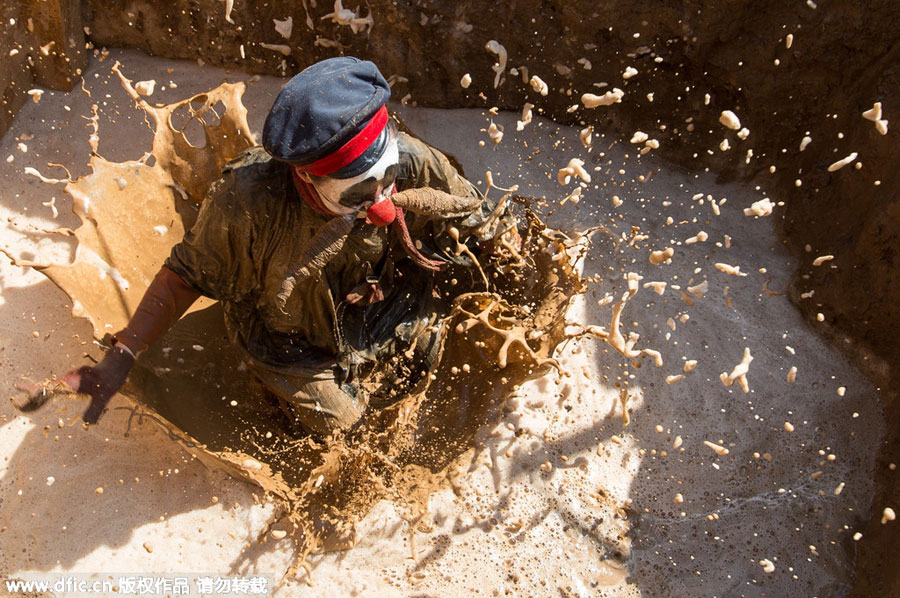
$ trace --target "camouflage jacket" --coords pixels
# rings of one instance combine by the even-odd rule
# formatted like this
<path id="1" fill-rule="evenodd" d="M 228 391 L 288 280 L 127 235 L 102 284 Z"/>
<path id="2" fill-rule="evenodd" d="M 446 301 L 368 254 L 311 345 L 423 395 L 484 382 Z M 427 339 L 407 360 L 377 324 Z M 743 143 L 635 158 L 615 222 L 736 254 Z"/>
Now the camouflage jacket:
<path id="1" fill-rule="evenodd" d="M 484 289 L 469 259 L 458 254 L 447 230 L 452 223 L 472 250 L 497 231 L 488 231 L 477 239 L 471 230 L 484 220 L 493 208 L 486 201 L 468 217 L 452 219 L 405 214 L 410 234 L 424 256 L 451 262 L 449 270 L 436 274 L 414 265 L 390 227 L 376 227 L 359 218 L 340 253 L 319 273 L 298 284 L 283 311 L 275 302 L 285 274 L 293 269 L 307 242 L 330 218 L 314 211 L 296 192 L 288 166 L 271 158 L 262 148 L 253 148 L 225 167 L 223 176 L 212 188 L 202 206 L 195 225 L 173 249 L 166 265 L 201 294 L 223 302 L 228 332 L 234 342 L 254 360 L 271 367 L 289 370 L 291 365 L 321 368 L 337 362 L 373 360 L 394 351 L 447 310 L 454 293 Z M 479 191 L 456 171 L 444 154 L 411 136 L 401 132 L 398 190 L 429 186 L 459 196 L 481 197 Z M 379 281 L 385 300 L 367 305 L 351 303 L 346 297 L 361 283 Z"/>

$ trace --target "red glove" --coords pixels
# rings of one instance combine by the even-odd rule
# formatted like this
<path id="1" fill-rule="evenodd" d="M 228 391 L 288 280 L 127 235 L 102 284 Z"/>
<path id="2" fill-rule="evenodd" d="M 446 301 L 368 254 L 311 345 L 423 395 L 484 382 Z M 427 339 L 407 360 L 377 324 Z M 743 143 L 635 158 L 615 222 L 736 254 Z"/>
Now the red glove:
<path id="1" fill-rule="evenodd" d="M 115 335 L 116 345 L 97 366 L 83 366 L 66 374 L 61 380 L 76 392 L 91 395 L 91 404 L 83 416 L 84 421 L 91 424 L 96 423 L 111 397 L 122 387 L 135 360 L 135 355 L 146 348 L 164 334 L 200 295 L 172 270 L 163 266 L 148 288 L 127 327 Z"/>
<path id="2" fill-rule="evenodd" d="M 66 374 L 60 381 L 66 384 L 75 392 L 90 395 L 91 403 L 83 415 L 83 420 L 87 423 L 92 424 L 96 423 L 112 396 L 122 387 L 135 360 L 134 356 L 127 350 L 119 345 L 108 351 L 100 363 L 95 366 L 83 366 Z"/>

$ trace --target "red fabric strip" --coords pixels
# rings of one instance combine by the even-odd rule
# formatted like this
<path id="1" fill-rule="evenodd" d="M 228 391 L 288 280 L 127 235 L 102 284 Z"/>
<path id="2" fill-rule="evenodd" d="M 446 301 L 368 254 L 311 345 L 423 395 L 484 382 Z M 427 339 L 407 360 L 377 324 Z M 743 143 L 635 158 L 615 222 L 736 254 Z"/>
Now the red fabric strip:
<path id="1" fill-rule="evenodd" d="M 300 196 L 312 209 L 318 213 L 330 216 L 338 216 L 326 208 L 314 186 L 301 178 L 297 172 L 296 167 L 292 167 L 291 171 L 294 184 L 297 191 Z"/>
<path id="2" fill-rule="evenodd" d="M 338 150 L 316 161 L 299 167 L 305 171 L 317 176 L 325 176 L 346 166 L 361 155 L 382 132 L 388 121 L 388 114 L 385 106 L 382 106 L 364 128 L 354 137 Z"/>
<path id="3" fill-rule="evenodd" d="M 403 210 L 398 205 L 396 208 L 396 217 L 392 227 L 397 234 L 406 253 L 418 266 L 426 270 L 437 271 L 443 270 L 447 265 L 445 261 L 432 260 L 426 257 L 416 248 L 414 243 L 411 238 L 405 219 Z"/>

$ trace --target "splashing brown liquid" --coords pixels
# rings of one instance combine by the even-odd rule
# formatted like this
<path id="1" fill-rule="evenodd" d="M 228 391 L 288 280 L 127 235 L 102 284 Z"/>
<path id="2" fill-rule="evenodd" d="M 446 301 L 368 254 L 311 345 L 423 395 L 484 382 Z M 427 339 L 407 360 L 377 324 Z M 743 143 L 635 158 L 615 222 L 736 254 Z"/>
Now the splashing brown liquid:
<path id="1" fill-rule="evenodd" d="M 136 401 L 129 423 L 146 417 L 167 428 L 171 437 L 212 467 L 223 468 L 262 487 L 281 507 L 262 535 L 290 533 L 297 549 L 297 562 L 285 577 L 293 576 L 313 551 L 352 547 L 355 525 L 379 499 L 392 499 L 413 524 L 426 516 L 428 495 L 445 484 L 454 463 L 471 448 L 477 430 L 499 419 L 500 408 L 510 389 L 558 364 L 552 354 L 565 336 L 565 313 L 573 297 L 585 289 L 574 265 L 583 244 L 547 227 L 529 211 L 521 251 L 508 242 L 501 242 L 498 255 L 483 265 L 482 275 L 492 280 L 493 293 L 464 293 L 457 298 L 449 315 L 437 324 L 444 331 L 437 361 L 423 376 L 402 353 L 376 368 L 363 383 L 371 405 L 362 424 L 348 436 L 334 436 L 319 442 L 293 434 L 280 410 L 248 372 L 225 336 L 220 305 L 202 299 L 164 337 L 140 357 L 122 393 Z M 242 83 L 228 84 L 174 104 L 153 107 L 140 97 L 116 65 L 114 69 L 127 92 L 151 119 L 154 132 L 153 149 L 140 160 L 113 164 L 98 155 L 97 106 L 94 110 L 92 173 L 65 185 L 83 224 L 74 232 L 79 244 L 72 265 L 45 267 L 42 271 L 74 300 L 73 314 L 90 318 L 97 338 L 125 326 L 162 261 L 191 225 L 198 204 L 225 163 L 256 143 L 247 125 Z M 193 147 L 172 121 L 173 112 L 186 106 L 205 131 L 206 145 Z M 226 107 L 221 115 L 214 108 L 220 103 Z"/>

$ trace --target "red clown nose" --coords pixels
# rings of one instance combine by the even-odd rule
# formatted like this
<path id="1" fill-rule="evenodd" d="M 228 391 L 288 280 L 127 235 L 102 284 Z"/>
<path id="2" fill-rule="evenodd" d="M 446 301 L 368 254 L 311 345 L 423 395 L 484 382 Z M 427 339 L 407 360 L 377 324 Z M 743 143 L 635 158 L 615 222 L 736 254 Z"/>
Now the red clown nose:
<path id="1" fill-rule="evenodd" d="M 377 226 L 386 226 L 391 224 L 396 218 L 396 207 L 389 199 L 385 199 L 374 204 L 368 208 L 366 213 L 368 221 Z"/>

